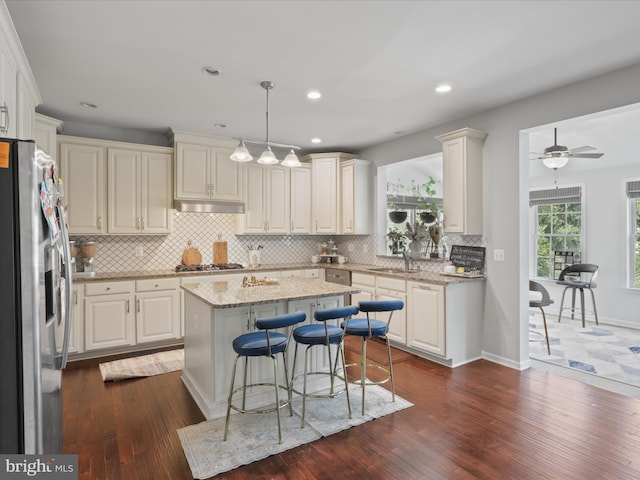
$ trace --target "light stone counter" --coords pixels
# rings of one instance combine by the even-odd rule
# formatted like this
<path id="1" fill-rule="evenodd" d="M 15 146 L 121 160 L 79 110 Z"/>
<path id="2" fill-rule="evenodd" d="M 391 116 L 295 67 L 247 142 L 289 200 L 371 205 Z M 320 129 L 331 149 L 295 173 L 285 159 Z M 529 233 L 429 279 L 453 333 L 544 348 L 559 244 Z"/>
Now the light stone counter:
<path id="1" fill-rule="evenodd" d="M 299 300 L 310 298 L 318 298 L 358 293 L 359 289 L 327 282 L 317 279 L 299 278 L 281 278 L 276 285 L 262 285 L 243 287 L 241 280 L 233 281 L 210 282 L 193 284 L 185 284 L 180 287 L 215 308 L 231 308 L 273 302 Z"/>

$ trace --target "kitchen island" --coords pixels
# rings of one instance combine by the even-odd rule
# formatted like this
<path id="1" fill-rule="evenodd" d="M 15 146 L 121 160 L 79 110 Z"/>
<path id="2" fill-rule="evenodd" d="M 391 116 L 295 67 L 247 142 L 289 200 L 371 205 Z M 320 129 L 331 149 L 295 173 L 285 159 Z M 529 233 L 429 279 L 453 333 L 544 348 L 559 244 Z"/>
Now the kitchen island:
<path id="1" fill-rule="evenodd" d="M 243 279 L 182 285 L 185 295 L 185 364 L 182 376 L 183 382 L 207 419 L 225 416 L 230 383 L 232 366 L 236 356 L 232 346 L 233 339 L 240 335 L 254 330 L 255 319 L 276 316 L 296 311 L 305 311 L 308 323 L 313 321 L 313 312 L 319 309 L 334 308 L 343 305 L 344 295 L 358 292 L 359 288 L 329 283 L 319 279 L 293 278 L 282 278 L 275 284 L 264 284 L 253 286 L 243 286 Z M 271 363 L 256 361 L 250 362 L 247 383 L 270 382 L 273 375 Z M 263 391 L 247 396 L 247 405 L 253 407 L 273 402 L 272 393 Z M 321 368 L 328 359 L 323 351 L 313 356 L 314 368 Z M 293 355 L 289 355 L 288 361 L 292 363 Z"/>

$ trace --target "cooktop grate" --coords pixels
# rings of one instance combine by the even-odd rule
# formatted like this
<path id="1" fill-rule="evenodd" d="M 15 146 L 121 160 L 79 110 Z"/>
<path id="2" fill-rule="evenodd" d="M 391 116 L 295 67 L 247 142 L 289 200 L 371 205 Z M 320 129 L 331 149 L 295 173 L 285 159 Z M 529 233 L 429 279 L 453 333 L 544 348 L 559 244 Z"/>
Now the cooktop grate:
<path id="1" fill-rule="evenodd" d="M 242 269 L 244 268 L 241 264 L 233 263 L 228 263 L 226 264 L 211 264 L 189 265 L 178 265 L 174 268 L 176 272 L 186 272 L 205 271 L 228 270 Z"/>

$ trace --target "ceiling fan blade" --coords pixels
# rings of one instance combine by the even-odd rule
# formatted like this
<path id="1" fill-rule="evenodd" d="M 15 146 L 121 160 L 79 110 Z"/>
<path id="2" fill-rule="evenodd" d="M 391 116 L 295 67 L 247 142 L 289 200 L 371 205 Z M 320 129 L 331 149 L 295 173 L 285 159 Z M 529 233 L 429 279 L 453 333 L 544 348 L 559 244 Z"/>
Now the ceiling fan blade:
<path id="1" fill-rule="evenodd" d="M 603 153 L 583 153 L 579 154 L 571 155 L 571 157 L 576 158 L 593 158 L 595 159 L 600 158 L 605 154 Z"/>
<path id="2" fill-rule="evenodd" d="M 530 160 L 541 160 L 548 157 L 543 156 L 540 156 L 538 157 L 531 157 Z"/>
<path id="3" fill-rule="evenodd" d="M 571 154 L 576 153 L 580 153 L 592 150 L 594 150 L 597 148 L 590 146 L 584 146 L 575 148 L 569 150 Z"/>

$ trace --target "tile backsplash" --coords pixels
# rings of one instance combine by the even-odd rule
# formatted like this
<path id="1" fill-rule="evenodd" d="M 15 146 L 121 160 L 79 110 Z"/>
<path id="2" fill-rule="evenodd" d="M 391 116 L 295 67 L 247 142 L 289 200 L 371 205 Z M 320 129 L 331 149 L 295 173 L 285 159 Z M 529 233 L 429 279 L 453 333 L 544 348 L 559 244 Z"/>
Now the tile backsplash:
<path id="1" fill-rule="evenodd" d="M 95 269 L 99 272 L 117 272 L 172 269 L 181 262 L 183 252 L 189 241 L 201 251 L 203 263 L 213 263 L 213 242 L 220 238 L 228 242 L 228 262 L 233 263 L 248 263 L 248 247 L 260 245 L 263 247 L 261 254 L 261 265 L 310 262 L 311 256 L 317 253 L 319 244 L 330 239 L 335 241 L 341 255 L 347 255 L 349 263 L 375 264 L 386 266 L 399 266 L 403 264 L 402 259 L 376 256 L 376 244 L 374 235 L 332 236 L 304 235 L 235 235 L 235 215 L 174 212 L 173 232 L 168 235 L 144 235 L 74 236 L 72 240 L 83 241 L 95 241 L 97 246 Z M 449 245 L 456 244 L 484 246 L 484 238 L 480 236 L 449 236 Z M 422 269 L 437 271 L 441 269 L 441 262 L 424 260 L 419 262 Z M 142 247 L 142 256 L 136 256 L 136 247 Z"/>

